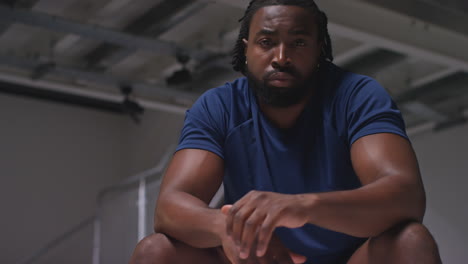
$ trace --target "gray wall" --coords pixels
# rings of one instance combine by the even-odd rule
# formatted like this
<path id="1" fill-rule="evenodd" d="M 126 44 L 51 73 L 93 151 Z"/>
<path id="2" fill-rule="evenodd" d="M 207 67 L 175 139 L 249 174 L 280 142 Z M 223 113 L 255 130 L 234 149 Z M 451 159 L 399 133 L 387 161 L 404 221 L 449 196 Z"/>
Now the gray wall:
<path id="1" fill-rule="evenodd" d="M 454 264 L 465 263 L 468 256 L 466 252 L 468 243 L 468 206 L 466 203 L 468 200 L 468 194 L 467 190 L 468 182 L 468 124 L 456 127 L 436 133 L 431 133 L 420 136 L 413 139 L 413 145 L 417 153 L 427 194 L 427 202 L 428 206 L 425 219 L 425 223 L 434 235 L 439 245 L 444 263 L 449 264 Z"/>
<path id="2" fill-rule="evenodd" d="M 184 117 L 160 114 L 148 111 L 141 126 L 135 125 L 128 117 L 71 106 L 0 94 L 0 174 L 2 180 L 0 186 L 0 206 L 2 213 L 0 228 L 0 263 L 15 263 L 28 256 L 48 242 L 95 212 L 95 202 L 98 191 L 130 175 L 155 165 L 161 155 L 168 145 L 175 143 L 179 129 L 170 127 L 171 123 L 179 127 Z M 92 228 L 87 228 L 84 232 L 45 258 L 47 263 L 89 263 L 91 259 L 91 236 Z M 175 117 L 177 122 L 171 122 Z"/>

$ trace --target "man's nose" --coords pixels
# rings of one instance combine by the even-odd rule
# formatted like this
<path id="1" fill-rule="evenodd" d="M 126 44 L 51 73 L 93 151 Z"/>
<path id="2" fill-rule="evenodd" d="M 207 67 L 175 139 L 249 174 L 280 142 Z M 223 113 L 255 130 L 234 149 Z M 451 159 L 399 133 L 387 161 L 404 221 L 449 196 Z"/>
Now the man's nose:
<path id="1" fill-rule="evenodd" d="M 272 61 L 272 67 L 275 68 L 280 68 L 289 66 L 291 63 L 291 59 L 289 55 L 288 47 L 284 44 L 281 44 L 277 46 L 274 53 L 274 57 Z"/>

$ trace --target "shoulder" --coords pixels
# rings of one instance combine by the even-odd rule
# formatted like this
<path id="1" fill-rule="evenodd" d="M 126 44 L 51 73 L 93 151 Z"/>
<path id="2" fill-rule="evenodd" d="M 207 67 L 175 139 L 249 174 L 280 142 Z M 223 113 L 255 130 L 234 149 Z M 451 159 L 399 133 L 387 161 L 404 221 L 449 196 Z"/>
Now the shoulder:
<path id="1" fill-rule="evenodd" d="M 368 76 L 363 75 L 350 72 L 330 63 L 324 77 L 325 76 L 323 92 L 325 101 L 331 104 L 335 107 L 342 108 L 348 108 L 359 102 L 372 100 L 377 101 L 381 100 L 386 101 L 392 101 L 391 97 L 385 89 L 374 79 Z M 346 109 L 339 109 L 344 110 Z"/>
<path id="2" fill-rule="evenodd" d="M 218 87 L 209 90 L 202 94 L 189 110 L 187 112 L 187 117 L 199 119 L 207 123 L 216 124 L 223 127 L 228 130 L 234 120 L 241 119 L 248 114 L 250 107 L 250 100 L 249 91 L 246 78 L 242 77 Z"/>
<path id="3" fill-rule="evenodd" d="M 231 82 L 228 82 L 221 86 L 214 88 L 208 90 L 202 94 L 192 107 L 192 108 L 201 108 L 201 110 L 210 111 L 228 110 L 235 104 L 244 101 L 249 94 L 245 91 L 248 89 L 247 82 L 246 78 L 239 78 Z"/>

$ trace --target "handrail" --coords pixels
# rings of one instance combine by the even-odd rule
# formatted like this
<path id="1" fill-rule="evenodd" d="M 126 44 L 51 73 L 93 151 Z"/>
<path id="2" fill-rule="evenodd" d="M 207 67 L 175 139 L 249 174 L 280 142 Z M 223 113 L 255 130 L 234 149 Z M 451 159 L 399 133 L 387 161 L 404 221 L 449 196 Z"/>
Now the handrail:
<path id="1" fill-rule="evenodd" d="M 29 257 L 23 260 L 18 262 L 18 264 L 31 264 L 38 259 L 46 254 L 54 248 L 68 239 L 75 234 L 94 223 L 93 250 L 93 263 L 99 263 L 100 237 L 100 220 L 101 202 L 105 194 L 106 194 L 112 191 L 121 189 L 136 183 L 140 182 L 140 189 L 141 187 L 141 183 L 146 181 L 147 178 L 162 173 L 169 161 L 176 146 L 171 145 L 155 167 L 139 173 L 127 178 L 116 184 L 106 187 L 99 192 L 97 196 L 97 203 L 96 214 L 87 218 L 78 224 L 52 240 Z M 145 203 L 139 203 L 140 208 Z"/>
<path id="2" fill-rule="evenodd" d="M 121 182 L 103 189 L 99 193 L 97 197 L 96 217 L 94 223 L 93 249 L 92 260 L 93 264 L 100 264 L 101 237 L 100 234 L 101 226 L 101 222 L 100 218 L 101 214 L 101 203 L 103 198 L 107 193 L 124 188 L 136 183 L 139 183 L 138 208 L 139 215 L 138 228 L 138 239 L 141 239 L 144 232 L 145 221 L 144 223 L 145 214 L 141 212 L 145 210 L 145 197 L 146 193 L 141 190 L 146 188 L 146 179 L 152 175 L 161 174 L 165 168 L 173 154 L 175 146 L 171 145 L 155 167 L 152 168 L 137 174 L 126 179 Z"/>
<path id="3" fill-rule="evenodd" d="M 47 253 L 53 248 L 65 241 L 76 233 L 89 226 L 93 223 L 96 217 L 97 216 L 92 216 L 87 218 L 72 228 L 48 243 L 43 247 L 34 253 L 33 255 L 26 259 L 17 263 L 24 264 L 29 264 L 34 263 L 34 261 L 45 255 Z"/>
<path id="4" fill-rule="evenodd" d="M 175 145 L 171 145 L 155 167 L 139 173 L 125 179 L 119 183 L 109 186 L 101 190 L 98 194 L 97 202 L 100 203 L 104 195 L 112 191 L 123 188 L 128 186 L 139 182 L 140 180 L 145 179 L 153 175 L 162 173 L 173 154 L 173 150 L 175 149 Z"/>

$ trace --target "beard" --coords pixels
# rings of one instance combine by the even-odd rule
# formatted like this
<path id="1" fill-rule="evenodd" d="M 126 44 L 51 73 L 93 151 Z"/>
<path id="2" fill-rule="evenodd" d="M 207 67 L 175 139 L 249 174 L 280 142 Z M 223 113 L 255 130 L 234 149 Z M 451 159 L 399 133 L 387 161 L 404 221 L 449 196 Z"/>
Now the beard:
<path id="1" fill-rule="evenodd" d="M 304 82 L 296 84 L 290 87 L 279 87 L 268 84 L 268 79 L 276 73 L 281 72 L 287 73 L 293 76 L 297 79 L 303 79 L 300 73 L 293 68 L 288 68 L 276 69 L 267 73 L 260 79 L 256 78 L 247 67 L 246 76 L 250 86 L 253 90 L 258 100 L 270 106 L 280 108 L 286 108 L 300 103 L 313 88 L 313 81 L 315 78 L 315 72 L 307 79 Z"/>

